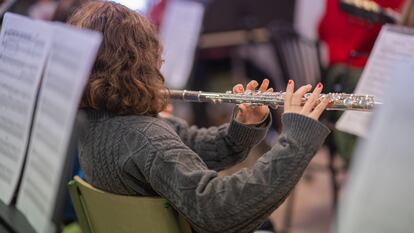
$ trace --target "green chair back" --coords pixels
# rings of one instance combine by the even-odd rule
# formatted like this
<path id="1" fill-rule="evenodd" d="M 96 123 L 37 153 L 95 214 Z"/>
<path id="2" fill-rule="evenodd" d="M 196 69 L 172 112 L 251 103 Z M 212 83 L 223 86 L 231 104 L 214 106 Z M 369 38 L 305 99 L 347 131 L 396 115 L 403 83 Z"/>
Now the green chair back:
<path id="1" fill-rule="evenodd" d="M 95 188 L 77 176 L 69 184 L 69 191 L 78 219 L 78 221 L 83 233 L 178 233 L 191 233 L 191 229 L 189 225 L 169 204 L 165 198 L 148 197 L 126 196 L 109 193 L 103 191 Z"/>

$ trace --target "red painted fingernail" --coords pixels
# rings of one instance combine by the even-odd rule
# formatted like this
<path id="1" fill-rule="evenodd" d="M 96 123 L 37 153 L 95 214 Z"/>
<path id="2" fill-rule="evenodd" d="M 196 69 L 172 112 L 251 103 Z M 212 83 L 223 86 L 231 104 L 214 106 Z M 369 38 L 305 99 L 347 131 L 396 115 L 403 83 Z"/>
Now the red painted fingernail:
<path id="1" fill-rule="evenodd" d="M 293 83 L 293 80 L 289 80 L 288 83 L 289 85 Z"/>
<path id="2" fill-rule="evenodd" d="M 322 88 L 323 84 L 322 86 L 322 83 L 319 82 L 317 86 L 318 88 Z"/>

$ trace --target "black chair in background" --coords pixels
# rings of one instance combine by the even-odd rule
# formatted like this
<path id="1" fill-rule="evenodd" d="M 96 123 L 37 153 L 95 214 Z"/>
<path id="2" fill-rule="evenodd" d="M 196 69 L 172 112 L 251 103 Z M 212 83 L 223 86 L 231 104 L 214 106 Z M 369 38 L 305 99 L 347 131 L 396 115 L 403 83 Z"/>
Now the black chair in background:
<path id="1" fill-rule="evenodd" d="M 297 87 L 302 85 L 309 84 L 314 85 L 321 80 L 322 67 L 321 66 L 321 58 L 319 48 L 319 42 L 314 40 L 309 39 L 302 36 L 294 29 L 291 23 L 276 21 L 278 22 L 273 22 L 268 26 L 271 41 L 274 47 L 276 56 L 280 64 L 282 77 L 277 78 L 280 80 L 274 80 L 277 84 L 284 88 L 289 79 L 291 79 L 295 81 Z"/>

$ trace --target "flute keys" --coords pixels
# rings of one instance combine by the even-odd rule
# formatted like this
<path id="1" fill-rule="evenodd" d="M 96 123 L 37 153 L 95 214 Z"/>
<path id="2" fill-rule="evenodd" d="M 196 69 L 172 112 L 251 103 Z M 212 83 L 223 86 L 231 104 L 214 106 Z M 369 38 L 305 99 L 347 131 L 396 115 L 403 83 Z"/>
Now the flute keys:
<path id="1" fill-rule="evenodd" d="M 346 107 L 352 107 L 354 104 L 353 105 L 354 101 L 352 98 L 346 98 L 343 102 Z"/>
<path id="2" fill-rule="evenodd" d="M 170 97 L 195 102 L 227 103 L 242 104 L 248 104 L 255 106 L 267 105 L 274 108 L 279 106 L 283 106 L 286 94 L 285 92 L 269 92 L 253 91 L 247 90 L 243 93 L 233 93 L 231 90 L 224 93 L 212 92 L 183 91 L 173 90 L 170 93 Z M 342 93 L 329 93 L 325 94 L 320 94 L 318 101 L 328 98 L 330 102 L 327 110 L 355 110 L 370 111 L 378 104 L 374 101 L 374 97 L 370 95 L 358 95 Z M 303 105 L 312 94 L 313 93 L 306 93 L 301 101 Z"/>

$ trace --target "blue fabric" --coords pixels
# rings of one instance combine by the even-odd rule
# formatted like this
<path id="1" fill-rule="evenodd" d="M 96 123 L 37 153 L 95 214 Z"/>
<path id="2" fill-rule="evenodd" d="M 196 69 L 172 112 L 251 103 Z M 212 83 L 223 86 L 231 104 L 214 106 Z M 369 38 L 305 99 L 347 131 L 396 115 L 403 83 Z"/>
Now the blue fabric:
<path id="1" fill-rule="evenodd" d="M 76 220 L 76 216 L 71 199 L 70 198 L 69 193 L 67 193 L 66 202 L 64 210 L 64 220 L 66 223 L 71 222 Z M 82 170 L 81 169 L 79 162 L 78 152 L 76 151 L 75 159 L 73 168 L 72 175 L 71 177 L 76 176 L 76 175 L 82 177 L 80 178 L 84 179 L 84 174 Z"/>

